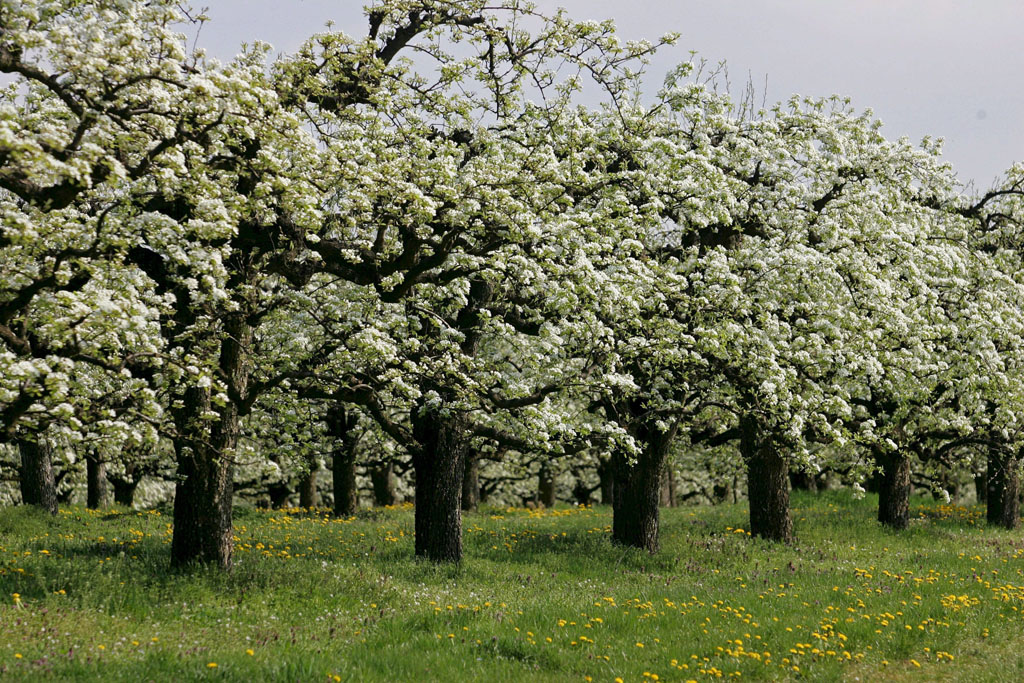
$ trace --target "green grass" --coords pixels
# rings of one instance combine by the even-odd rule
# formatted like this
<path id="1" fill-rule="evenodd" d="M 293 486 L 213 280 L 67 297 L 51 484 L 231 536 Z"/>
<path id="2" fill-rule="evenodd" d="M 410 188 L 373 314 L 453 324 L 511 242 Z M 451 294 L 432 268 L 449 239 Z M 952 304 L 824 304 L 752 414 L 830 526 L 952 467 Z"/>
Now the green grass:
<path id="1" fill-rule="evenodd" d="M 661 553 L 655 556 L 611 546 L 609 509 L 489 510 L 465 517 L 466 559 L 460 567 L 438 567 L 412 559 L 412 510 L 369 511 L 350 520 L 335 520 L 321 513 L 237 511 L 237 566 L 230 575 L 204 569 L 173 573 L 168 568 L 169 518 L 153 512 L 64 510 L 55 520 L 30 509 L 0 508 L 0 679 L 173 680 L 498 680 L 662 681 L 738 677 L 757 680 L 1018 680 L 1024 677 L 1024 541 L 1020 534 L 984 528 L 982 511 L 915 499 L 913 528 L 901 534 L 882 530 L 874 520 L 874 501 L 830 493 L 794 497 L 797 542 L 791 546 L 771 545 L 747 536 L 744 506 L 664 510 Z"/>

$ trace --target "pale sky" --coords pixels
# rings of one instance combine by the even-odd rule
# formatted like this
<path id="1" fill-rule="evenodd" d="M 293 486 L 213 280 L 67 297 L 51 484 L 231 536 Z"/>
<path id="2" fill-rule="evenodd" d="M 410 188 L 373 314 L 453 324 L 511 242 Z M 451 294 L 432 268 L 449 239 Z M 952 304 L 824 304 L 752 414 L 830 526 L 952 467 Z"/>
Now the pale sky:
<path id="1" fill-rule="evenodd" d="M 925 134 L 946 139 L 945 153 L 963 181 L 974 179 L 980 190 L 986 188 L 1011 164 L 1024 158 L 1024 2 L 1017 0 L 714 0 L 536 0 L 542 12 L 565 6 L 574 19 L 614 19 L 625 39 L 654 38 L 669 30 L 682 33 L 677 45 L 660 53 L 650 68 L 650 89 L 657 89 L 667 68 L 688 58 L 691 49 L 710 62 L 726 60 L 735 88 L 750 80 L 761 90 L 767 81 L 768 103 L 795 94 L 820 96 L 835 94 L 850 96 L 856 109 L 871 108 L 885 123 L 884 132 L 891 137 L 906 135 L 917 142 Z M 198 40 L 214 57 L 230 58 L 242 42 L 258 39 L 271 43 L 277 52 L 294 51 L 306 36 L 324 30 L 325 21 L 334 20 L 336 29 L 358 37 L 366 33 L 362 0 L 196 0 L 195 5 L 208 5 L 209 22 Z"/>

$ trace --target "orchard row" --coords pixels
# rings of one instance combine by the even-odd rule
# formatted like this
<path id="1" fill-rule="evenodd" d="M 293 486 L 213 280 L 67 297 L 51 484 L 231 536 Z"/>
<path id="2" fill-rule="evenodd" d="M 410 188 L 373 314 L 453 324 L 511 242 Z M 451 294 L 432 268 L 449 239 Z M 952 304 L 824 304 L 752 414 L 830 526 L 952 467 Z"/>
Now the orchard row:
<path id="1" fill-rule="evenodd" d="M 857 113 L 845 100 L 796 98 L 763 111 L 730 97 L 699 64 L 681 64 L 654 93 L 642 90 L 645 58 L 675 36 L 652 43 L 619 41 L 610 23 L 575 22 L 563 13 L 545 17 L 520 0 L 385 0 L 368 12 L 365 36 L 317 33 L 296 52 L 273 60 L 255 43 L 227 65 L 205 58 L 191 37 L 204 20 L 173 1 L 0 0 L 0 131 L 0 449 L 19 453 L 21 501 L 57 509 L 53 459 L 73 452 L 132 481 L 140 462 L 171 461 L 175 470 L 172 562 L 231 565 L 234 484 L 330 458 L 336 509 L 346 515 L 357 504 L 357 461 L 378 472 L 398 457 L 410 463 L 415 502 L 415 553 L 439 562 L 462 558 L 461 489 L 482 461 L 515 479 L 532 466 L 548 472 L 579 462 L 601 469 L 613 494 L 613 537 L 619 543 L 657 550 L 660 488 L 668 454 L 685 451 L 710 472 L 743 467 L 753 535 L 790 539 L 789 472 L 839 471 L 853 486 L 876 471 L 883 523 L 906 527 L 912 458 L 928 466 L 986 463 L 995 518 L 1017 524 L 1017 473 L 1024 413 L 1024 264 L 1021 259 L 1024 165 L 1011 167 L 1001 184 L 982 194 L 966 193 L 934 141 L 887 140 L 871 112 Z"/>

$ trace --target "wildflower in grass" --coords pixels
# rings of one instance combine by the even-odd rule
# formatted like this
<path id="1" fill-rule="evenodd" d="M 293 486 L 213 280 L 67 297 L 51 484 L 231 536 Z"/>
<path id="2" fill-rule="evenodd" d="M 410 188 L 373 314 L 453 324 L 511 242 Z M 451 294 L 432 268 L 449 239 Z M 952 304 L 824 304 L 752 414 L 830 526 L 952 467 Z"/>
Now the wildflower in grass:
<path id="1" fill-rule="evenodd" d="M 208 667 L 206 668 L 213 669 L 218 667 L 216 666 L 218 666 L 216 662 L 209 662 L 206 666 Z"/>
<path id="2" fill-rule="evenodd" d="M 254 654 L 254 650 L 250 648 L 246 650 L 246 654 L 250 656 L 253 656 Z"/>

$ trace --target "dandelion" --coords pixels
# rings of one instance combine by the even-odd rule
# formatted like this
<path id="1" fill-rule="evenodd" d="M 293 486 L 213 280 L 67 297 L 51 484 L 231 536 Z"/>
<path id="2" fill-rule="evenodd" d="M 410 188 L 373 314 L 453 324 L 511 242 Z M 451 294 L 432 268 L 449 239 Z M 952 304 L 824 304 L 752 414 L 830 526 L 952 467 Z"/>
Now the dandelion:
<path id="1" fill-rule="evenodd" d="M 213 669 L 218 667 L 216 666 L 218 666 L 216 662 L 209 662 L 206 666 L 208 667 L 206 668 Z"/>

